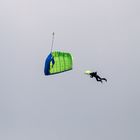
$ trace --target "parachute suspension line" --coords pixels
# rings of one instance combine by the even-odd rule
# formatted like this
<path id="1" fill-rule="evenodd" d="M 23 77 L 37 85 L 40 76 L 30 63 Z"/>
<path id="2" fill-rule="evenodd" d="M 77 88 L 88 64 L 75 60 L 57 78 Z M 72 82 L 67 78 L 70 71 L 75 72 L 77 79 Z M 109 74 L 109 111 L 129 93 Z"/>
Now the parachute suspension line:
<path id="1" fill-rule="evenodd" d="M 55 35 L 53 31 L 52 35 L 52 39 L 51 50 L 51 54 L 52 52 L 54 41 L 54 35 Z"/>

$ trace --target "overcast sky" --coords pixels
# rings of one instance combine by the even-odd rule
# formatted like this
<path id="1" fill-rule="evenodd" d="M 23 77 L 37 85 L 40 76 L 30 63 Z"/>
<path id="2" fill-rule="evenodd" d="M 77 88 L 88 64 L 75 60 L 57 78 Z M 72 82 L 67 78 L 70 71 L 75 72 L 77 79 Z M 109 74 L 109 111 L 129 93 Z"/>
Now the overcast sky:
<path id="1" fill-rule="evenodd" d="M 140 140 L 140 84 L 139 80 L 140 76 L 140 0 L 47 0 L 4 0 L 0 2 L 0 94 L 0 139 L 3 140 Z M 55 32 L 54 50 L 69 51 L 73 56 L 74 65 L 72 71 L 67 72 L 47 77 L 43 74 L 45 60 L 50 51 L 52 32 Z M 102 84 L 84 74 L 84 70 L 89 70 L 98 71 L 99 75 L 108 79 L 108 82 Z"/>

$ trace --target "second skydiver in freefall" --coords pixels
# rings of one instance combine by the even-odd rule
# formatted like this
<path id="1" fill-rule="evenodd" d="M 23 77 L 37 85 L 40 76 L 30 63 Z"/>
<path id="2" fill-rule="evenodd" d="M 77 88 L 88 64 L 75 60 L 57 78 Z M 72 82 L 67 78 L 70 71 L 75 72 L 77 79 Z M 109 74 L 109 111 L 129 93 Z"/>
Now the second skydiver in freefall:
<path id="1" fill-rule="evenodd" d="M 97 72 L 93 72 L 87 71 L 85 73 L 89 75 L 90 75 L 91 78 L 95 77 L 97 81 L 102 83 L 103 81 L 103 80 L 107 82 L 107 79 L 105 78 L 101 78 L 98 74 L 97 76 Z"/>

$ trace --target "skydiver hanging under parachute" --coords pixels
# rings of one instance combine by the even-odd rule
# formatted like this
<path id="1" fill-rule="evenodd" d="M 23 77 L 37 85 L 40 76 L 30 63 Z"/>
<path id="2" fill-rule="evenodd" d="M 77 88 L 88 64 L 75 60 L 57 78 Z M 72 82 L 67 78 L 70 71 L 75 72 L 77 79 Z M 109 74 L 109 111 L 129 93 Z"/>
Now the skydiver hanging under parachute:
<path id="1" fill-rule="evenodd" d="M 72 56 L 69 52 L 55 51 L 51 51 L 53 50 L 54 38 L 54 33 L 53 31 L 52 38 L 51 50 L 45 61 L 44 73 L 46 76 L 60 73 L 65 72 L 71 70 L 72 70 L 73 63 Z"/>
<path id="2" fill-rule="evenodd" d="M 105 78 L 101 78 L 98 74 L 97 76 L 97 72 L 92 72 L 88 70 L 84 72 L 86 73 L 85 74 L 91 75 L 90 76 L 91 78 L 95 77 L 97 81 L 102 83 L 103 81 L 103 80 L 107 82 L 107 79 Z"/>

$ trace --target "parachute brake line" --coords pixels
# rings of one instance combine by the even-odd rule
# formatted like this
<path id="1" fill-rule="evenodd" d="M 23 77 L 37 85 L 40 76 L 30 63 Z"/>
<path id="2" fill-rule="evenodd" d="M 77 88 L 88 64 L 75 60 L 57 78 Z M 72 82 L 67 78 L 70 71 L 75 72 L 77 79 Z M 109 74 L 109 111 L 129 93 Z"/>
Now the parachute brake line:
<path id="1" fill-rule="evenodd" d="M 55 35 L 53 31 L 52 35 L 52 39 L 51 50 L 51 54 L 52 52 L 54 41 L 54 35 Z"/>

